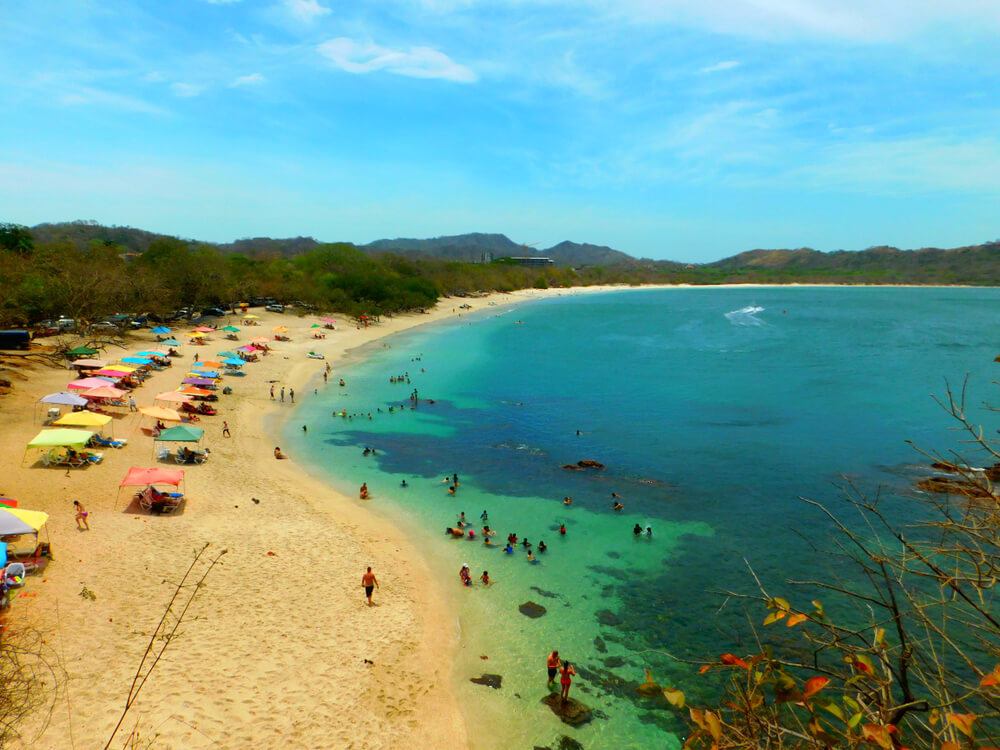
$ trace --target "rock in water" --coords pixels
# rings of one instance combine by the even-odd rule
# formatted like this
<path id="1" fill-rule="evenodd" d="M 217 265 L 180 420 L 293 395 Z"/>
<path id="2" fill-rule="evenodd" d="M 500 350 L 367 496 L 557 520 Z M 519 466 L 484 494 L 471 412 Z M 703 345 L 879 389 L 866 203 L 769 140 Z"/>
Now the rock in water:
<path id="1" fill-rule="evenodd" d="M 616 614 L 606 609 L 598 611 L 596 614 L 598 621 L 601 625 L 615 627 L 621 625 L 622 621 Z"/>
<path id="2" fill-rule="evenodd" d="M 502 676 L 497 674 L 484 674 L 479 677 L 470 678 L 470 682 L 477 684 L 486 686 L 495 689 L 500 689 L 502 682 Z"/>
<path id="3" fill-rule="evenodd" d="M 562 735 L 559 740 L 557 750 L 584 750 L 584 746 L 578 741 L 566 735 Z"/>
<path id="4" fill-rule="evenodd" d="M 592 719 L 593 713 L 591 709 L 581 702 L 571 697 L 564 702 L 558 693 L 550 693 L 543 698 L 542 702 L 547 705 L 563 722 L 573 726 L 578 726 L 587 723 Z"/>
<path id="5" fill-rule="evenodd" d="M 545 607 L 532 601 L 528 601 L 520 605 L 518 609 L 524 615 L 530 618 L 538 618 L 546 614 L 547 611 Z"/>

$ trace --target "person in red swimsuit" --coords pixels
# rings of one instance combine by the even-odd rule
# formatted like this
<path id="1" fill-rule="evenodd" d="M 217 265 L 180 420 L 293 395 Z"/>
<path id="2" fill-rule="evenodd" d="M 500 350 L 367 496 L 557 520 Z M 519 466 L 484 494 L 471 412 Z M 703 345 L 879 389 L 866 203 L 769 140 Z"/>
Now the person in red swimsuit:
<path id="1" fill-rule="evenodd" d="M 560 680 L 561 688 L 561 697 L 563 702 L 568 701 L 570 687 L 572 682 L 571 677 L 577 674 L 576 673 L 572 665 L 568 662 L 564 662 L 560 672 L 561 676 Z"/>

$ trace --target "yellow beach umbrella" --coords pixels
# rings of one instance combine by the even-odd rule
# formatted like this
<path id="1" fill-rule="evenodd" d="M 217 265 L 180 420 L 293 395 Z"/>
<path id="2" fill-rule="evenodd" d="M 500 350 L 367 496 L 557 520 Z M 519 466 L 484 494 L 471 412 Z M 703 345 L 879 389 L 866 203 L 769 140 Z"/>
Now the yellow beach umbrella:
<path id="1" fill-rule="evenodd" d="M 243 320 L 250 320 L 259 319 L 259 316 L 253 314 L 249 314 L 244 316 L 243 315 Z"/>
<path id="2" fill-rule="evenodd" d="M 47 513 L 31 510 L 1 506 L 0 513 L 7 514 L 3 519 L 4 523 L 0 523 L 0 526 L 8 526 L 7 519 L 12 517 L 26 526 L 26 528 L 16 530 L 12 528 L 7 531 L 14 533 L 31 533 L 26 530 L 29 528 L 37 532 L 44 526 L 49 517 Z"/>
<path id="3" fill-rule="evenodd" d="M 144 407 L 139 409 L 141 414 L 160 420 L 169 421 L 183 421 L 179 413 L 175 410 L 162 407 L 157 407 Z"/>
<path id="4" fill-rule="evenodd" d="M 194 331 L 196 332 L 191 332 L 187 334 L 189 338 L 203 338 L 207 335 L 205 333 Z"/>
<path id="5" fill-rule="evenodd" d="M 288 331 L 288 327 L 281 325 L 280 325 L 273 328 L 273 332 L 278 333 L 284 333 Z"/>
<path id="6" fill-rule="evenodd" d="M 78 412 L 69 412 L 53 422 L 53 424 L 63 426 L 92 427 L 103 427 L 112 421 L 112 417 L 104 414 L 99 414 L 88 411 L 82 411 Z"/>

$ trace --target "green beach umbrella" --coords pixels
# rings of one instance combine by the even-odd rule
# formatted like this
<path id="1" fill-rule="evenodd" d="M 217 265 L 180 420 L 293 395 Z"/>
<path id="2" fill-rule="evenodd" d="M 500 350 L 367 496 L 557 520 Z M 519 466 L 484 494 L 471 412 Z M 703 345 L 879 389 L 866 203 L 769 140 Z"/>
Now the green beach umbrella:
<path id="1" fill-rule="evenodd" d="M 240 328 L 237 327 L 232 325 L 228 325 L 224 327 L 221 330 L 234 333 L 240 331 Z"/>
<path id="2" fill-rule="evenodd" d="M 238 356 L 235 353 L 230 351 L 222 351 L 217 353 L 217 356 L 221 358 L 234 358 Z"/>
<path id="3" fill-rule="evenodd" d="M 53 447 L 66 447 L 81 448 L 92 438 L 93 433 L 87 430 L 61 428 L 63 429 L 56 429 L 43 430 L 27 444 L 29 448 Z"/>
<path id="4" fill-rule="evenodd" d="M 92 356 L 98 352 L 96 350 L 86 346 L 79 346 L 66 352 L 67 356 L 86 357 Z"/>
<path id="5" fill-rule="evenodd" d="M 188 425 L 179 425 L 162 431 L 155 440 L 163 442 L 197 442 L 204 436 L 204 429 Z"/>

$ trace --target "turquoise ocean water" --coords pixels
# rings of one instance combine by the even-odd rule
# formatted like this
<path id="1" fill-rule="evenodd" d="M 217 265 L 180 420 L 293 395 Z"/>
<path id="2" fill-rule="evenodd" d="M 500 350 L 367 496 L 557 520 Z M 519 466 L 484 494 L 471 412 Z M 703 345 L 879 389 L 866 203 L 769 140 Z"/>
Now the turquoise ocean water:
<path id="1" fill-rule="evenodd" d="M 316 394 L 304 399 L 287 426 L 286 443 L 340 489 L 355 497 L 362 480 L 372 489 L 371 507 L 402 525 L 424 551 L 456 603 L 463 632 L 456 679 L 475 748 L 532 748 L 568 734 L 588 748 L 676 748 L 684 729 L 662 699 L 641 698 L 635 690 L 649 667 L 659 683 L 677 686 L 696 696 L 710 687 L 694 668 L 666 654 L 695 659 L 741 648 L 742 611 L 720 592 L 752 588 L 744 558 L 768 584 L 832 573 L 839 563 L 821 550 L 832 535 L 819 514 L 798 499 L 804 495 L 837 506 L 845 476 L 867 490 L 882 486 L 899 513 L 910 508 L 901 495 L 922 472 L 920 458 L 904 440 L 944 450 L 959 443 L 950 421 L 929 397 L 968 375 L 972 403 L 982 403 L 999 366 L 1000 289 L 738 288 L 628 291 L 550 299 L 511 308 L 497 308 L 408 332 L 355 353 Z M 546 694 L 544 658 L 553 647 L 578 667 L 572 694 L 598 711 L 598 718 L 578 730 L 562 725 L 539 700 Z M 462 510 L 475 525 L 485 508 L 499 544 L 496 548 L 444 536 Z M 550 548 L 532 565 L 521 547 L 510 557 L 500 550 L 509 532 Z M 457 570 L 467 561 L 476 577 L 488 569 L 495 585 L 460 587 Z M 604 472 L 569 472 L 561 466 L 590 458 L 606 464 Z M 468 682 L 484 672 L 503 675 L 499 691 Z M 544 617 L 529 619 L 517 607 L 530 600 L 547 608 Z M 460 490 L 451 498 L 441 478 L 457 471 Z M 635 523 L 653 528 L 652 538 L 632 536 Z M 611 492 L 621 494 L 624 512 L 611 511 Z M 409 373 L 410 383 L 389 383 L 389 376 Z M 410 409 L 413 388 L 422 400 Z M 331 416 L 344 408 L 353 419 Z"/>

